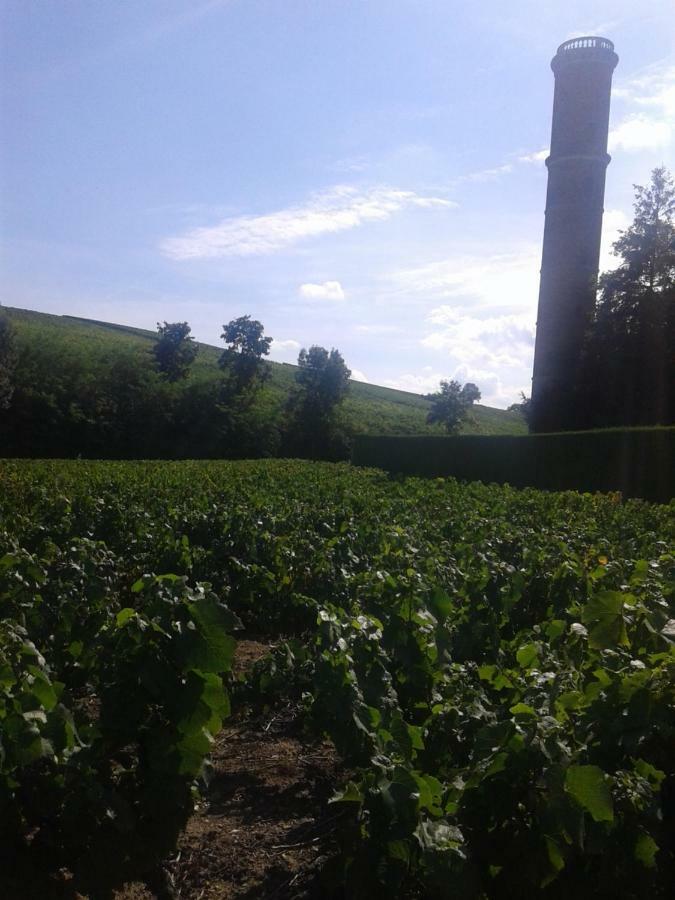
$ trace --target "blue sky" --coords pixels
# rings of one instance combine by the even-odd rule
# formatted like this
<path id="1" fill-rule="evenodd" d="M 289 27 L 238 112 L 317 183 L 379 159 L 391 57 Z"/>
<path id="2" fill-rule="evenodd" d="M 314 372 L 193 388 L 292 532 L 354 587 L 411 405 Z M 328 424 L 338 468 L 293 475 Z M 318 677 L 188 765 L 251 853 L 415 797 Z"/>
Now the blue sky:
<path id="1" fill-rule="evenodd" d="M 155 328 L 157 320 L 188 320 L 197 338 L 218 345 L 223 323 L 246 312 L 261 320 L 274 340 L 272 359 L 294 362 L 301 345 L 338 346 L 357 378 L 426 393 L 444 376 L 477 382 L 487 404 L 504 407 L 530 386 L 546 181 L 543 159 L 549 140 L 553 82 L 549 64 L 559 42 L 579 34 L 600 34 L 614 40 L 620 61 L 614 77 L 603 264 L 612 264 L 607 245 L 631 219 L 632 183 L 645 183 L 655 165 L 675 166 L 675 10 L 672 0 L 521 0 L 472 3 L 429 0 L 0 0 L 0 271 L 3 304 Z"/>

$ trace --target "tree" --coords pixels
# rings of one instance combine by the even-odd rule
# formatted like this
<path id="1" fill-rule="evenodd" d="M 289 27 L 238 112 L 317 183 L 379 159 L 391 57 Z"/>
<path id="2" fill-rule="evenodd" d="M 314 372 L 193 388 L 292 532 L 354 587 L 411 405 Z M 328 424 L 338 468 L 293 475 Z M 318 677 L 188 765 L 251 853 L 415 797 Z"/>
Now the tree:
<path id="1" fill-rule="evenodd" d="M 529 426 L 531 422 L 532 410 L 532 401 L 530 397 L 527 397 L 523 391 L 520 392 L 521 402 L 511 404 L 507 409 L 507 411 L 516 412 L 521 414 Z"/>
<path id="2" fill-rule="evenodd" d="M 188 376 L 190 367 L 196 357 L 199 347 L 190 335 L 191 329 L 187 322 L 168 323 L 165 321 L 163 326 L 157 322 L 158 339 L 155 344 L 153 350 L 158 370 L 168 381 L 173 382 L 184 379 Z"/>
<path id="3" fill-rule="evenodd" d="M 0 409 L 8 409 L 14 390 L 14 375 L 18 359 L 15 333 L 11 322 L 4 314 L 0 314 Z"/>
<path id="4" fill-rule="evenodd" d="M 444 425 L 448 433 L 457 433 L 462 423 L 466 418 L 475 401 L 479 400 L 481 396 L 480 390 L 474 383 L 466 383 L 463 387 L 457 380 L 441 380 L 440 385 L 440 391 L 428 396 L 432 403 L 432 407 L 427 416 L 427 423 L 432 424 L 438 423 Z"/>
<path id="5" fill-rule="evenodd" d="M 264 337 L 264 326 L 258 320 L 252 320 L 249 314 L 230 321 L 223 329 L 221 336 L 227 345 L 219 360 L 219 365 L 228 376 L 235 393 L 239 394 L 253 389 L 266 379 L 270 371 L 262 357 L 269 354 L 272 337 Z"/>
<path id="6" fill-rule="evenodd" d="M 332 348 L 330 352 L 324 348 L 316 345 L 300 351 L 296 376 L 296 388 L 291 394 L 288 401 L 287 444 L 295 452 L 315 458 L 343 458 L 348 452 L 346 437 L 339 429 L 336 417 L 337 409 L 348 392 L 351 373 L 339 351 Z"/>
<path id="7" fill-rule="evenodd" d="M 594 317 L 584 348 L 581 377 L 577 394 L 580 425 L 586 427 L 615 425 L 664 424 L 675 421 L 675 187 L 672 176 L 663 166 L 653 170 L 648 187 L 635 186 L 634 220 L 613 245 L 613 252 L 621 258 L 618 267 L 602 275 L 599 284 L 599 295 Z"/>

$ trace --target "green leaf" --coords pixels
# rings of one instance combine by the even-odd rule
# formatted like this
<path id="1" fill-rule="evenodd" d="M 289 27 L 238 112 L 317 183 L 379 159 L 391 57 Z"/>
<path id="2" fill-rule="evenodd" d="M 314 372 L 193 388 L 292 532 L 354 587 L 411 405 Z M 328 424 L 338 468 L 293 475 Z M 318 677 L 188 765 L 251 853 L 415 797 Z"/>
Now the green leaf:
<path id="1" fill-rule="evenodd" d="M 589 812 L 594 820 L 598 822 L 612 822 L 614 818 L 611 792 L 605 773 L 599 767 L 592 765 L 580 765 L 578 766 L 570 766 L 567 770 L 565 778 L 565 789 L 583 809 Z"/>
<path id="2" fill-rule="evenodd" d="M 237 626 L 238 620 L 214 596 L 206 596 L 188 606 L 193 621 L 197 626 L 196 631 L 187 631 L 185 635 L 187 665 L 204 671 L 219 672 L 228 672 L 231 668 L 236 642 L 228 633 L 230 629 Z"/>
<path id="3" fill-rule="evenodd" d="M 638 838 L 635 846 L 634 853 L 635 858 L 639 861 L 647 868 L 654 868 L 656 864 L 655 859 L 656 854 L 660 848 L 649 834 L 643 833 Z"/>
<path id="4" fill-rule="evenodd" d="M 516 658 L 519 665 L 523 668 L 530 668 L 538 659 L 538 646 L 534 643 L 530 643 L 521 647 L 516 654 Z"/>
<path id="5" fill-rule="evenodd" d="M 509 708 L 512 715 L 523 718 L 532 718 L 537 716 L 536 711 L 530 706 L 521 702 L 520 702 Z"/>
<path id="6" fill-rule="evenodd" d="M 128 607 L 121 610 L 116 616 L 116 623 L 118 627 L 122 627 L 131 619 L 137 615 L 136 611 L 133 609 Z"/>
<path id="7" fill-rule="evenodd" d="M 582 609 L 582 622 L 589 627 L 589 645 L 595 649 L 605 649 L 620 646 L 630 646 L 623 616 L 624 601 L 631 597 L 616 591 L 604 591 L 592 597 Z"/>
<path id="8" fill-rule="evenodd" d="M 436 588 L 432 593 L 429 602 L 429 607 L 440 623 L 445 621 L 452 611 L 453 607 L 452 599 L 441 588 Z"/>
<path id="9" fill-rule="evenodd" d="M 349 802 L 362 803 L 364 798 L 360 789 L 353 781 L 349 781 L 345 787 L 340 791 L 336 792 L 329 800 L 330 803 Z"/>
<path id="10" fill-rule="evenodd" d="M 30 691 L 34 696 L 47 711 L 52 710 L 58 702 L 58 696 L 51 682 L 36 667 L 30 666 L 28 669 L 33 676 L 33 683 L 31 684 Z"/>
<path id="11" fill-rule="evenodd" d="M 545 840 L 547 849 L 548 857 L 555 871 L 558 872 L 564 868 L 565 862 L 557 842 L 548 836 L 545 836 Z"/>

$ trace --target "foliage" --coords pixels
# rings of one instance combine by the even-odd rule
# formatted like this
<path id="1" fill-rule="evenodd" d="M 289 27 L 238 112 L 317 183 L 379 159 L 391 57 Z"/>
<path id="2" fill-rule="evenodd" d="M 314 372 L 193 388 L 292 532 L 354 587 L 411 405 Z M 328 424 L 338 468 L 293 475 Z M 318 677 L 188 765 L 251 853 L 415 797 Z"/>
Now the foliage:
<path id="1" fill-rule="evenodd" d="M 521 399 L 519 403 L 511 404 L 506 410 L 520 413 L 528 424 L 528 426 L 531 422 L 532 414 L 532 402 L 531 397 L 527 397 L 521 390 L 520 395 Z"/>
<path id="2" fill-rule="evenodd" d="M 427 417 L 429 423 L 439 423 L 443 425 L 448 433 L 457 433 L 463 421 L 468 415 L 473 405 L 481 396 L 480 391 L 474 383 L 466 383 L 463 387 L 457 380 L 441 380 L 440 385 L 440 391 L 429 396 L 432 405 Z"/>
<path id="3" fill-rule="evenodd" d="M 272 341 L 272 337 L 264 337 L 264 327 L 259 321 L 251 319 L 248 314 L 231 321 L 224 326 L 221 337 L 228 345 L 220 357 L 219 364 L 232 383 L 232 388 L 235 394 L 240 396 L 246 392 L 250 392 L 261 384 L 268 376 L 269 371 L 262 357 L 268 355 Z"/>
<path id="4" fill-rule="evenodd" d="M 167 323 L 165 320 L 164 325 L 157 323 L 158 339 L 153 350 L 158 370 L 168 381 L 173 382 L 186 378 L 199 350 L 199 346 L 190 335 L 191 329 L 187 322 Z"/>
<path id="5" fill-rule="evenodd" d="M 663 167 L 653 170 L 648 187 L 635 186 L 634 220 L 613 245 L 614 253 L 621 258 L 617 268 L 603 274 L 600 280 L 600 293 L 595 316 L 585 347 L 580 383 L 576 398 L 578 423 L 584 427 L 610 425 L 666 424 L 675 422 L 675 184 L 667 170 Z"/>
<path id="6" fill-rule="evenodd" d="M 23 546 L 7 531 L 0 533 L 0 824 L 4 852 L 28 859 L 30 867 L 46 873 L 67 866 L 84 889 L 92 882 L 101 892 L 134 877 L 149 877 L 173 846 L 192 808 L 193 787 L 211 743 L 230 707 L 221 676 L 230 671 L 234 642 L 228 633 L 238 622 L 206 584 L 188 585 L 186 577 L 145 575 L 136 580 L 104 542 L 81 536 L 73 521 L 71 501 L 59 494 L 50 509 L 51 529 Z M 87 508 L 101 510 L 98 497 L 81 498 Z M 13 517 L 22 522 L 22 510 L 13 508 Z M 32 483 L 39 494 L 46 488 L 37 482 Z M 2 526 L 8 526 L 5 507 Z"/>
<path id="7" fill-rule="evenodd" d="M 16 364 L 13 377 L 14 395 L 10 408 L 0 410 L 0 456 L 20 456 L 114 458 L 172 458 L 264 456 L 279 453 L 278 434 L 285 421 L 288 396 L 295 389 L 295 366 L 264 362 L 269 377 L 251 395 L 247 412 L 233 421 L 229 382 L 218 365 L 219 349 L 201 344 L 189 378 L 171 383 L 156 371 L 151 353 L 157 335 L 131 328 L 7 308 L 5 314 L 16 332 Z M 424 424 L 429 403 L 418 395 L 355 382 L 336 413 L 336 428 L 347 433 L 435 433 L 440 427 Z M 463 431 L 516 433 L 525 429 L 520 415 L 477 406 L 474 423 L 466 422 Z"/>
<path id="8" fill-rule="evenodd" d="M 14 391 L 14 373 L 17 361 L 16 344 L 14 329 L 9 319 L 0 311 L 0 409 L 8 408 Z"/>
<path id="9" fill-rule="evenodd" d="M 253 683 L 268 700 L 290 693 L 305 701 L 309 723 L 332 738 L 353 772 L 334 797 L 341 809 L 339 879 L 350 898 L 373 894 L 507 898 L 588 896 L 667 897 L 672 881 L 674 682 L 675 507 L 622 501 L 618 495 L 554 494 L 446 480 L 391 480 L 378 471 L 297 461 L 152 463 L 24 462 L 0 463 L 2 651 L 7 662 L 0 670 L 0 716 L 11 716 L 12 729 L 3 724 L 1 775 L 14 812 L 19 802 L 12 780 L 39 787 L 40 811 L 59 800 L 59 830 L 80 813 L 83 796 L 62 786 L 59 773 L 99 780 L 125 798 L 128 736 L 106 724 L 103 708 L 121 711 L 122 723 L 162 722 L 170 736 L 185 719 L 172 704 L 173 689 L 152 695 L 159 708 L 144 705 L 148 691 L 158 690 L 156 662 L 170 659 L 199 672 L 230 654 L 222 639 L 234 627 L 228 618 L 194 653 L 187 621 L 207 629 L 222 606 L 193 584 L 210 582 L 245 624 L 280 638 L 277 654 L 257 665 Z M 85 768 L 89 745 L 112 747 L 115 767 Z M 71 713 L 77 734 L 68 767 L 61 764 L 70 731 L 60 724 L 61 705 Z M 15 812 L 0 819 L 11 835 L 24 828 Z M 108 697 L 98 718 L 83 712 L 99 694 Z M 83 820 L 87 829 L 97 810 L 118 808 L 95 802 Z M 145 572 L 174 572 L 172 579 L 143 578 Z M 188 722 L 212 721 L 203 706 Z M 20 794 L 22 816 L 32 796 L 31 789 Z M 140 669 L 136 653 L 153 662 Z M 125 820 L 112 817 L 109 834 Z"/>
<path id="10" fill-rule="evenodd" d="M 295 376 L 296 388 L 289 396 L 287 407 L 288 413 L 286 444 L 291 453 L 312 458 L 338 459 L 348 457 L 348 444 L 338 425 L 336 412 L 348 392 L 351 372 L 339 351 L 333 348 L 330 352 L 324 348 L 316 345 L 300 351 L 297 370 Z"/>

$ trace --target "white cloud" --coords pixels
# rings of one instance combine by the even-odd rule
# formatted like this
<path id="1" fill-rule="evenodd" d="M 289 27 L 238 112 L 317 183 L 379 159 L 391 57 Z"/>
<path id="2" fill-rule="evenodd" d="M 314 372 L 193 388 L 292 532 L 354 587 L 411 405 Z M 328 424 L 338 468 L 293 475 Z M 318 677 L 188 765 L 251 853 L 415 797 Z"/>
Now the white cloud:
<path id="1" fill-rule="evenodd" d="M 354 330 L 358 333 L 364 334 L 379 335 L 399 333 L 403 331 L 402 326 L 390 324 L 378 323 L 373 323 L 369 324 L 360 324 L 355 326 Z"/>
<path id="2" fill-rule="evenodd" d="M 384 379 L 383 385 L 396 389 L 410 392 L 418 394 L 426 394 L 438 390 L 440 380 L 448 377 L 447 374 L 437 373 L 425 373 L 422 375 L 411 373 L 404 373 L 393 379 Z M 429 368 L 425 366 L 425 370 Z"/>
<path id="3" fill-rule="evenodd" d="M 661 64 L 652 67 L 618 84 L 613 91 L 613 97 L 627 105 L 630 111 L 609 134 L 609 151 L 622 150 L 628 153 L 653 150 L 660 150 L 669 146 L 675 137 L 675 64 Z"/>
<path id="4" fill-rule="evenodd" d="M 543 164 L 550 152 L 549 148 L 547 147 L 531 153 L 519 156 L 518 161 L 522 163 L 531 164 Z"/>
<path id="5" fill-rule="evenodd" d="M 476 171 L 459 177 L 456 181 L 461 182 L 476 182 L 480 183 L 484 182 L 493 181 L 499 178 L 503 175 L 513 172 L 513 165 L 510 163 L 506 163 L 499 166 Z"/>
<path id="6" fill-rule="evenodd" d="M 611 152 L 622 150 L 630 153 L 645 150 L 657 150 L 666 146 L 670 143 L 672 135 L 672 123 L 653 118 L 645 114 L 636 114 L 625 119 L 609 133 L 608 147 Z"/>
<path id="7" fill-rule="evenodd" d="M 369 380 L 365 374 L 361 370 L 357 369 L 351 369 L 351 379 L 356 381 L 365 383 L 369 383 Z"/>
<path id="8" fill-rule="evenodd" d="M 277 361 L 288 362 L 296 362 L 301 345 L 298 341 L 291 339 L 281 340 L 273 339 L 270 349 L 271 354 Z"/>
<path id="9" fill-rule="evenodd" d="M 297 341 L 292 339 L 284 340 L 279 340 L 273 339 L 272 344 L 272 349 L 287 350 L 300 350 L 301 344 Z"/>
<path id="10" fill-rule="evenodd" d="M 432 350 L 448 352 L 457 363 L 474 368 L 491 369 L 519 368 L 531 364 L 535 332 L 534 316 L 528 315 L 505 315 L 482 318 L 465 313 L 453 307 L 445 305 L 432 310 L 428 317 L 430 324 L 442 326 L 431 332 L 421 340 L 422 346 Z"/>
<path id="11" fill-rule="evenodd" d="M 628 227 L 631 221 L 629 217 L 623 210 L 617 209 L 611 209 L 605 211 L 603 218 L 603 224 L 599 271 L 602 272 L 616 268 L 620 262 L 619 257 L 613 255 L 612 250 L 613 243 L 618 239 L 620 231 Z"/>
<path id="12" fill-rule="evenodd" d="M 591 24 L 585 29 L 581 30 L 576 30 L 569 32 L 565 38 L 565 41 L 577 38 L 591 36 L 601 36 L 611 32 L 623 23 L 623 19 L 615 19 L 611 20 L 603 20 L 599 23 Z"/>
<path id="13" fill-rule="evenodd" d="M 351 186 L 342 185 L 313 195 L 306 204 L 294 206 L 264 215 L 230 217 L 214 226 L 193 229 L 180 236 L 168 238 L 160 244 L 163 254 L 177 260 L 269 254 L 306 239 L 349 229 L 371 222 L 385 221 L 405 209 L 415 208 L 454 207 L 455 203 L 441 198 L 420 196 L 414 192 L 384 187 L 378 187 L 363 191 Z"/>
<path id="14" fill-rule="evenodd" d="M 541 256 L 540 245 L 524 244 L 509 252 L 490 255 L 468 255 L 440 260 L 417 268 L 401 270 L 390 275 L 389 279 L 397 293 L 422 296 L 426 299 L 461 298 L 465 305 L 486 305 L 516 308 L 535 308 L 538 295 L 539 271 Z"/>
<path id="15" fill-rule="evenodd" d="M 392 388 L 425 395 L 439 391 L 441 380 L 457 380 L 463 384 L 470 382 L 476 384 L 481 392 L 480 404 L 502 408 L 520 400 L 520 390 L 529 395 L 530 389 L 529 384 L 523 387 L 505 387 L 498 373 L 462 364 L 444 372 L 432 372 L 428 366 L 423 368 L 423 374 L 413 373 L 403 373 L 396 378 L 384 380 L 383 384 Z"/>
<path id="16" fill-rule="evenodd" d="M 299 292 L 302 297 L 307 299 L 332 300 L 342 300 L 346 297 L 344 291 L 339 281 L 327 281 L 320 284 L 314 283 L 305 283 L 300 286 Z"/>

